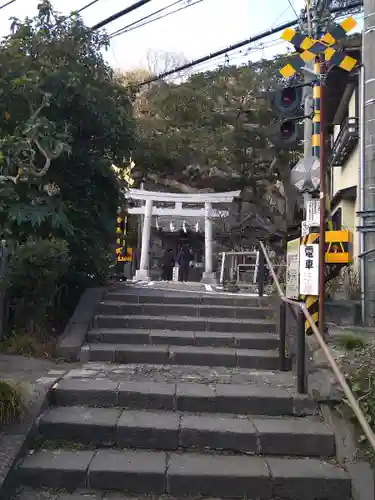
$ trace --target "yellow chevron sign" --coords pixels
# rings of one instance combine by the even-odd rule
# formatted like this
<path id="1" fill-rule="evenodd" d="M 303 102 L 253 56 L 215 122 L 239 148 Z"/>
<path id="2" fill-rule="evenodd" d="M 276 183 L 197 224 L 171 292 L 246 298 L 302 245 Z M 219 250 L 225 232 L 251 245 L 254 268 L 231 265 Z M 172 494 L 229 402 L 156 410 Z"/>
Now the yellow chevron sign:
<path id="1" fill-rule="evenodd" d="M 126 250 L 126 254 L 124 255 L 125 248 L 120 248 L 116 248 L 116 258 L 117 262 L 131 262 L 133 258 L 133 249 L 129 247 Z"/>
<path id="2" fill-rule="evenodd" d="M 289 78 L 299 71 L 307 63 L 313 60 L 317 55 L 324 54 L 326 61 L 349 72 L 353 69 L 358 61 L 342 52 L 338 52 L 333 46 L 337 41 L 344 38 L 347 32 L 354 28 L 357 24 L 353 17 L 349 17 L 335 26 L 319 40 L 315 40 L 303 34 L 297 33 L 294 29 L 288 28 L 282 33 L 281 38 L 291 43 L 298 49 L 304 52 L 294 55 L 288 64 L 281 68 L 280 72 L 284 78 Z"/>
<path id="3" fill-rule="evenodd" d="M 345 230 L 341 230 L 337 231 L 325 231 L 325 264 L 351 264 L 353 261 L 353 239 L 351 231 Z M 311 233 L 311 234 L 301 237 L 301 245 L 305 245 L 314 243 L 318 245 L 320 237 L 318 233 Z"/>

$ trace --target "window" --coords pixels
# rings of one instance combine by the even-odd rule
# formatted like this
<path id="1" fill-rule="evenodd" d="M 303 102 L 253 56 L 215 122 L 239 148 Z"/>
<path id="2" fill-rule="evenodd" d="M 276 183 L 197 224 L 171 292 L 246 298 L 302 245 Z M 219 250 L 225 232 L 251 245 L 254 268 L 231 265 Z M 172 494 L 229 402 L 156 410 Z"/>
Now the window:
<path id="1" fill-rule="evenodd" d="M 341 230 L 342 226 L 342 209 L 340 208 L 338 208 L 332 216 L 332 220 L 333 230 Z"/>

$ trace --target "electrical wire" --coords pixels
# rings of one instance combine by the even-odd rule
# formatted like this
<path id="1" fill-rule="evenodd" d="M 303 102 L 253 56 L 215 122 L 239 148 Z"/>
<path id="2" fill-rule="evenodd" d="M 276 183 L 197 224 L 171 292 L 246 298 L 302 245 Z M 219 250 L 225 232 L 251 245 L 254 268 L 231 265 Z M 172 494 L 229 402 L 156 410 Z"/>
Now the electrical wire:
<path id="1" fill-rule="evenodd" d="M 250 38 L 224 48 L 210 54 L 208 54 L 176 68 L 157 75 L 149 79 L 139 83 L 136 87 L 140 87 L 154 82 L 177 73 L 180 73 L 185 70 L 205 62 L 226 54 L 244 46 L 255 42 L 296 25 L 300 22 L 300 19 L 295 19 L 288 22 L 260 33 Z M 363 5 L 362 1 L 358 1 L 344 7 L 338 7 L 330 10 L 331 14 L 343 12 L 349 8 L 358 7 Z"/>
<path id="2" fill-rule="evenodd" d="M 116 35 L 115 36 L 132 31 L 139 28 L 143 26 L 145 26 L 155 21 L 166 18 L 167 17 L 178 12 L 202 2 L 204 0 L 195 0 L 195 2 L 189 4 L 179 8 L 171 12 L 155 18 L 140 24 L 126 30 L 122 31 Z"/>
<path id="3" fill-rule="evenodd" d="M 14 3 L 17 0 L 11 0 L 6 3 L 0 6 L 0 10 L 1 10 L 6 7 Z"/>
<path id="4" fill-rule="evenodd" d="M 228 64 L 228 59 L 224 56 L 219 57 L 219 60 L 212 61 L 208 61 L 197 66 L 197 72 L 203 72 L 213 70 L 219 66 L 231 65 L 238 64 L 241 62 L 244 64 L 248 62 L 248 57 L 256 53 L 261 52 L 275 46 L 280 46 L 285 43 L 281 40 L 273 40 L 269 43 L 256 45 L 254 47 L 250 47 L 245 50 L 241 49 L 231 54 L 230 59 Z M 280 57 L 290 57 L 289 53 L 279 56 Z M 180 78 L 177 75 L 176 78 Z"/>
<path id="5" fill-rule="evenodd" d="M 199 58 L 192 61 L 172 70 L 167 71 L 145 81 L 137 85 L 138 87 L 154 82 L 171 75 L 185 70 L 197 65 L 221 56 L 245 46 L 277 33 L 297 24 L 298 20 L 293 20 L 278 26 L 274 28 L 269 29 L 254 36 L 250 38 L 229 46 L 225 48 Z"/>
<path id="6" fill-rule="evenodd" d="M 278 16 L 272 24 L 271 27 L 273 27 L 284 15 L 290 8 L 289 4 L 284 11 Z"/>
<path id="7" fill-rule="evenodd" d="M 126 30 L 131 27 L 143 21 L 148 19 L 153 16 L 162 12 L 176 5 L 181 3 L 187 0 L 177 0 L 167 6 L 164 7 L 133 22 L 117 30 L 109 35 L 109 39 L 115 36 L 124 30 Z"/>
<path id="8" fill-rule="evenodd" d="M 289 5 L 292 10 L 293 10 L 294 14 L 298 17 L 298 14 L 292 2 L 292 0 L 288 0 Z"/>
<path id="9" fill-rule="evenodd" d="M 104 27 L 108 24 L 120 18 L 129 13 L 134 11 L 150 2 L 152 0 L 139 0 L 139 1 L 120 11 L 114 14 L 103 20 L 91 27 L 91 30 L 95 30 L 100 29 Z"/>
<path id="10" fill-rule="evenodd" d="M 78 13 L 78 14 L 82 12 L 86 9 L 98 2 L 100 0 L 92 0 L 91 2 L 85 5 L 81 8 L 74 12 L 77 13 Z M 74 13 L 73 14 L 74 16 Z"/>
<path id="11" fill-rule="evenodd" d="M 110 39 L 115 37 L 116 36 L 126 33 L 147 25 L 155 21 L 166 18 L 167 17 L 178 12 L 202 2 L 204 0 L 195 0 L 194 2 L 174 10 L 174 11 L 165 14 L 149 20 L 145 22 L 132 27 L 128 29 L 124 28 L 118 31 L 120 31 L 120 32 L 113 35 L 110 35 Z M 135 24 L 137 23 L 132 23 Z"/>

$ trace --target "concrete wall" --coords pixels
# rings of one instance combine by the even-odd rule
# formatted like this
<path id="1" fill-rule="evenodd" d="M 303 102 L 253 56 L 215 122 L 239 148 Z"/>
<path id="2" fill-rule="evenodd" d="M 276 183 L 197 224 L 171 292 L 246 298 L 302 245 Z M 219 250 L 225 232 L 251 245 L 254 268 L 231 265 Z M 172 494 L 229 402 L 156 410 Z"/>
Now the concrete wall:
<path id="1" fill-rule="evenodd" d="M 337 167 L 332 167 L 331 184 L 331 194 L 332 198 L 339 190 L 359 185 L 359 144 L 357 144 L 344 165 Z M 359 223 L 358 218 L 356 214 L 359 209 L 359 197 L 357 191 L 357 197 L 355 201 L 347 200 L 342 200 L 335 209 L 341 208 L 342 212 L 342 223 L 343 229 L 347 229 L 353 232 L 353 252 L 355 265 L 358 263 L 356 257 L 359 252 L 359 234 L 356 229 Z M 356 117 L 357 113 L 356 108 L 356 94 L 357 90 L 354 90 L 348 105 L 348 117 Z M 334 125 L 334 139 L 336 139 L 340 131 L 340 125 Z"/>

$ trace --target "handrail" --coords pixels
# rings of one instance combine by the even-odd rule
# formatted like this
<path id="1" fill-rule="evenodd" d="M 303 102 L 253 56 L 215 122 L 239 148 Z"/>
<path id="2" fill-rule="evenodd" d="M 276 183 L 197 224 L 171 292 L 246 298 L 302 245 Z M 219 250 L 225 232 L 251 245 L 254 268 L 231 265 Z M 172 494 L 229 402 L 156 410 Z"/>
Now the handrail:
<path id="1" fill-rule="evenodd" d="M 286 297 L 281 287 L 263 242 L 260 242 L 260 246 L 265 259 L 281 300 L 286 303 L 300 308 L 311 327 L 316 337 L 318 342 L 324 353 L 349 403 L 361 426 L 364 433 L 375 452 L 375 435 L 366 419 L 345 378 L 329 350 L 313 319 L 304 304 Z"/>

